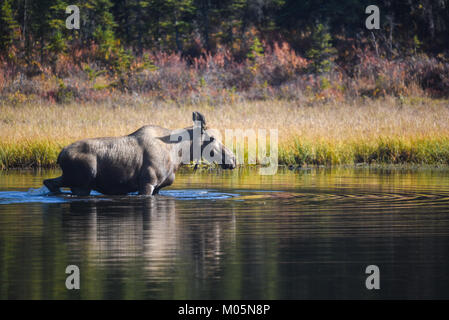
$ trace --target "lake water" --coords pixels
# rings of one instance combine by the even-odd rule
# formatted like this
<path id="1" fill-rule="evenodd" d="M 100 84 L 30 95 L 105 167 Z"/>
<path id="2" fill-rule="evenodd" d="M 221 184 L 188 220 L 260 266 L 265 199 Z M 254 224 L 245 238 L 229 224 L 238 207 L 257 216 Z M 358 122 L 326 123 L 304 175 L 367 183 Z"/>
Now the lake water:
<path id="1" fill-rule="evenodd" d="M 131 196 L 112 197 L 95 194 L 88 197 L 48 196 L 42 188 L 42 179 L 59 176 L 59 171 L 18 171 L 0 172 L 0 299 L 265 299 L 352 298 L 449 298 L 449 169 L 394 169 L 340 168 L 336 169 L 304 169 L 293 171 L 280 169 L 275 176 L 259 176 L 257 169 L 243 169 L 231 171 L 212 170 L 179 173 L 174 184 L 155 197 Z M 78 265 L 81 276 L 81 290 L 67 290 L 65 286 L 65 268 L 69 265 Z M 365 267 L 376 264 L 380 270 L 380 290 L 366 290 Z"/>

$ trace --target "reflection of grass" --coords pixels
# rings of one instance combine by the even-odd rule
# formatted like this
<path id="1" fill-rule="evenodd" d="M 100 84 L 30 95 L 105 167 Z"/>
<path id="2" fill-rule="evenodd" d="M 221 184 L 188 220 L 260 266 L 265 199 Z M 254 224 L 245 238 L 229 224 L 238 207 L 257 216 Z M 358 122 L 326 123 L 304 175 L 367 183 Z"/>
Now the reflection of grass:
<path id="1" fill-rule="evenodd" d="M 315 164 L 400 163 L 449 164 L 449 110 L 447 101 L 424 99 L 399 100 L 392 98 L 354 103 L 331 103 L 311 105 L 299 105 L 295 102 L 279 101 L 249 102 L 217 107 L 205 105 L 180 107 L 136 99 L 120 104 L 116 103 L 57 106 L 47 105 L 2 106 L 0 114 L 0 167 L 47 166 L 55 165 L 57 155 L 63 146 L 76 140 L 89 137 L 125 135 L 145 124 L 155 124 L 170 128 L 185 127 L 191 125 L 191 112 L 196 109 L 204 114 L 210 128 L 225 129 L 266 129 L 279 128 L 279 163 Z"/>

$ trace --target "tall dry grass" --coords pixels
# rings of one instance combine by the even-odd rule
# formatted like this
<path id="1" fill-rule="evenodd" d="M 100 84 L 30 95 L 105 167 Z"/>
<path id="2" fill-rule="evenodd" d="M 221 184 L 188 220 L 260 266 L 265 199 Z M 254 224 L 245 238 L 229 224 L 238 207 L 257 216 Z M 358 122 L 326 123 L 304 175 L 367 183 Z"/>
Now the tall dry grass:
<path id="1" fill-rule="evenodd" d="M 297 101 L 276 100 L 244 102 L 218 106 L 203 104 L 182 106 L 172 103 L 160 103 L 137 96 L 129 96 L 120 100 L 97 103 L 56 105 L 42 103 L 0 106 L 0 168 L 35 166 L 54 166 L 57 155 L 63 146 L 79 139 L 92 137 L 126 135 L 146 124 L 154 124 L 169 128 L 179 128 L 191 125 L 191 113 L 195 110 L 202 112 L 206 117 L 209 127 L 219 129 L 279 129 L 279 159 L 281 164 L 349 164 L 362 162 L 367 163 L 408 163 L 449 164 L 449 101 L 420 98 L 397 98 L 389 97 L 373 100 L 369 99 L 346 102 L 329 101 L 324 103 L 302 104 Z"/>

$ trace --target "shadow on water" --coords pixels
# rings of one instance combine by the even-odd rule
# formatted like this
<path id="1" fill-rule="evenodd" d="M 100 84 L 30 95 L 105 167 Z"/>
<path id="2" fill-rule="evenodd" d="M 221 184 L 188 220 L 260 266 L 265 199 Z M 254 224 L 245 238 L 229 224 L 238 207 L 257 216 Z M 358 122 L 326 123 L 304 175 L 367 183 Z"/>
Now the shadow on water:
<path id="1" fill-rule="evenodd" d="M 90 197 L 46 196 L 41 190 L 27 191 L 31 187 L 40 187 L 42 179 L 54 173 L 15 172 L 0 176 L 0 298 L 48 299 L 61 298 L 187 299 L 206 298 L 298 299 L 303 298 L 449 298 L 449 184 L 448 171 L 349 170 L 298 172 L 280 171 L 276 176 L 264 177 L 251 170 L 232 173 L 180 174 L 174 186 L 155 197 L 126 196 L 110 197 L 94 194 Z M 365 288 L 365 267 L 371 264 L 378 265 L 381 271 L 381 290 L 371 292 Z M 71 292 L 65 288 L 65 267 L 71 264 L 79 266 L 81 273 L 81 290 Z"/>

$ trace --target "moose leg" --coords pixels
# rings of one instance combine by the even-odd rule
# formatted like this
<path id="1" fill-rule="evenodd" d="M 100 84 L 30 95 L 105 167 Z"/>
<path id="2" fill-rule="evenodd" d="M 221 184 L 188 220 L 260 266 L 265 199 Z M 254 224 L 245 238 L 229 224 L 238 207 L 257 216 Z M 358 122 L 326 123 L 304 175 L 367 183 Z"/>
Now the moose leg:
<path id="1" fill-rule="evenodd" d="M 78 157 L 65 162 L 60 166 L 63 170 L 64 183 L 66 187 L 70 187 L 72 194 L 78 196 L 86 196 L 90 194 L 96 175 L 96 158 L 91 155 L 86 155 L 82 154 L 77 156 Z"/>
<path id="2" fill-rule="evenodd" d="M 144 169 L 141 174 L 139 185 L 139 195 L 153 195 L 153 193 L 157 184 L 157 177 L 154 170 L 150 167 L 145 169 Z"/>
<path id="3" fill-rule="evenodd" d="M 165 181 L 154 190 L 153 194 L 158 194 L 160 190 L 164 187 L 171 185 L 174 181 L 175 179 L 175 175 L 176 174 L 172 173 L 164 180 Z"/>
<path id="4" fill-rule="evenodd" d="M 63 187 L 62 176 L 57 178 L 51 179 L 47 179 L 43 181 L 44 185 L 53 193 L 61 193 L 60 188 Z"/>
<path id="5" fill-rule="evenodd" d="M 92 190 L 88 188 L 76 187 L 71 187 L 71 191 L 73 195 L 80 196 L 89 196 L 91 191 Z"/>
<path id="6" fill-rule="evenodd" d="M 141 186 L 139 190 L 139 195 L 153 195 L 153 190 L 154 192 L 155 188 L 153 185 L 149 184 L 144 184 L 146 185 Z"/>

